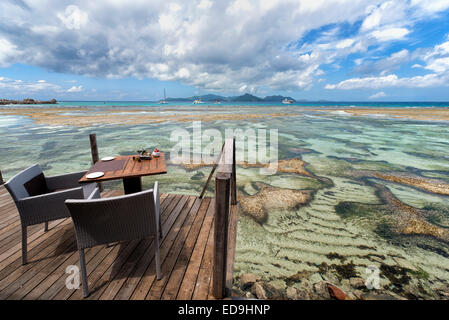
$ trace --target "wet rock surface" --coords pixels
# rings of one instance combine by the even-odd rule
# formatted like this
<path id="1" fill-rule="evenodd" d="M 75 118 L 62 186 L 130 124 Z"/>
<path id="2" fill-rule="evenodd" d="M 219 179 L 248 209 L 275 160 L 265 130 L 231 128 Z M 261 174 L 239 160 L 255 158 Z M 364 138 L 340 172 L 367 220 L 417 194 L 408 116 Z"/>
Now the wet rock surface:
<path id="1" fill-rule="evenodd" d="M 351 277 L 352 272 L 337 275 L 337 270 L 347 268 L 348 264 L 330 267 L 325 272 L 321 267 L 318 272 L 300 271 L 284 279 L 265 279 L 254 274 L 242 274 L 234 291 L 240 296 L 248 298 L 283 300 L 411 300 L 436 299 L 449 300 L 449 284 L 432 291 L 426 280 L 419 276 L 418 272 L 401 266 L 397 264 L 389 265 L 382 263 L 379 268 L 380 286 L 375 288 L 367 286 L 365 278 L 361 276 Z M 352 269 L 352 261 L 349 265 Z"/>
<path id="2" fill-rule="evenodd" d="M 262 183 L 256 183 L 259 192 L 254 195 L 250 196 L 245 195 L 242 193 L 239 194 L 239 199 L 241 212 L 251 217 L 259 223 L 264 223 L 268 218 L 268 214 L 273 211 L 282 209 L 285 210 L 289 210 L 297 208 L 310 202 L 312 198 L 313 191 L 309 190 L 299 190 L 279 188 L 269 186 Z"/>

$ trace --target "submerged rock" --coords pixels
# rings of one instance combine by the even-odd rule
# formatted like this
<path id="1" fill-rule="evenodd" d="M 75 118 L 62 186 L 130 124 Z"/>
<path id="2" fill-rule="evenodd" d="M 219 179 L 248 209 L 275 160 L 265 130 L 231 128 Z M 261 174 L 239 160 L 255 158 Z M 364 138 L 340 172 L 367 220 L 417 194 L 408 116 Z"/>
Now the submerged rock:
<path id="1" fill-rule="evenodd" d="M 289 284 L 300 282 L 301 280 L 309 277 L 312 273 L 311 271 L 310 271 L 305 270 L 297 272 L 297 273 L 286 278 L 286 283 Z"/>
<path id="2" fill-rule="evenodd" d="M 286 297 L 291 300 L 297 300 L 298 298 L 297 289 L 296 289 L 292 287 L 288 287 L 286 291 Z"/>
<path id="3" fill-rule="evenodd" d="M 200 180 L 205 177 L 204 173 L 200 171 L 198 172 L 190 178 L 192 179 L 190 180 Z"/>
<path id="4" fill-rule="evenodd" d="M 264 289 L 261 284 L 257 283 L 255 283 L 252 288 L 252 293 L 259 299 L 266 300 L 267 298 L 266 293 Z"/>
<path id="5" fill-rule="evenodd" d="M 372 174 L 378 178 L 400 184 L 411 186 L 417 188 L 422 189 L 429 192 L 442 195 L 449 195 L 449 184 L 443 181 L 435 179 L 414 175 L 402 173 L 384 173 L 376 172 Z"/>
<path id="6" fill-rule="evenodd" d="M 358 289 L 364 288 L 365 286 L 365 280 L 363 278 L 357 277 L 351 277 L 349 280 L 351 287 Z"/>
<path id="7" fill-rule="evenodd" d="M 260 276 L 258 276 L 254 274 L 246 273 L 247 274 L 243 274 L 240 278 L 240 287 L 244 290 L 250 287 L 255 283 L 261 279 Z"/>
<path id="8" fill-rule="evenodd" d="M 312 200 L 312 195 L 313 191 L 309 190 L 299 190 L 279 188 L 268 186 L 259 182 L 256 184 L 259 189 L 258 193 L 252 196 L 248 196 L 240 193 L 239 198 L 240 206 L 243 213 L 248 215 L 258 222 L 263 224 L 268 218 L 268 213 L 274 210 L 285 209 L 292 209 L 297 208 L 308 203 Z"/>
<path id="9" fill-rule="evenodd" d="M 304 168 L 307 164 L 306 162 L 298 158 L 288 159 L 278 160 L 277 167 L 277 172 L 288 173 L 292 173 L 312 177 L 313 175 Z M 263 164 L 265 163 L 250 163 L 246 162 L 237 162 L 237 166 L 238 165 L 244 168 L 267 168 L 271 165 L 269 163 Z"/>
<path id="10" fill-rule="evenodd" d="M 375 232 L 382 237 L 391 239 L 395 235 L 422 235 L 431 236 L 437 239 L 449 242 L 449 229 L 438 226 L 426 220 L 428 214 L 427 210 L 415 208 L 401 201 L 391 192 L 389 188 L 381 184 L 365 179 L 365 183 L 376 189 L 376 194 L 383 203 L 380 205 L 363 204 L 354 202 L 340 202 L 336 207 L 336 212 L 343 217 L 347 218 L 356 215 L 355 213 L 362 209 L 367 213 L 374 213 L 372 212 L 384 213 L 384 220 L 377 225 Z"/>
<path id="11" fill-rule="evenodd" d="M 318 296 L 319 298 L 329 300 L 331 297 L 328 289 L 328 285 L 327 282 L 323 281 L 322 281 L 315 283 L 313 287 L 315 292 Z"/>
<path id="12" fill-rule="evenodd" d="M 311 275 L 309 279 L 312 284 L 313 284 L 323 281 L 323 280 L 322 276 L 318 273 L 315 273 Z"/>
<path id="13" fill-rule="evenodd" d="M 364 300 L 398 300 L 397 298 L 391 295 L 382 293 L 378 293 L 368 292 L 369 293 L 364 293 L 361 295 L 361 299 Z"/>
<path id="14" fill-rule="evenodd" d="M 328 288 L 330 296 L 335 299 L 340 300 L 345 300 L 347 296 L 347 295 L 344 291 L 337 287 L 331 284 L 328 284 Z"/>
<path id="15" fill-rule="evenodd" d="M 285 282 L 281 280 L 274 280 L 267 283 L 266 283 L 265 287 L 270 293 L 272 298 L 278 299 L 282 299 L 284 295 L 284 293 L 287 287 Z"/>

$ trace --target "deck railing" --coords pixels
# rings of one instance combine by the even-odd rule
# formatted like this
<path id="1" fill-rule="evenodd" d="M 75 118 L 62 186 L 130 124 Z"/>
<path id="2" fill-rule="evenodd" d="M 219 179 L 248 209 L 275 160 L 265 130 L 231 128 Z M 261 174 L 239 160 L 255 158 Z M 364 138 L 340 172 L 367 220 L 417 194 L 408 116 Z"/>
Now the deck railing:
<path id="1" fill-rule="evenodd" d="M 235 152 L 235 139 L 227 139 L 224 144 L 221 154 L 219 158 L 215 182 L 215 211 L 214 234 L 214 259 L 213 282 L 213 294 L 218 300 L 230 295 L 232 283 L 232 264 L 228 260 L 229 248 L 234 247 L 229 245 L 229 241 L 235 241 L 235 230 L 236 224 L 230 219 L 232 205 L 237 204 L 236 189 L 236 175 Z"/>

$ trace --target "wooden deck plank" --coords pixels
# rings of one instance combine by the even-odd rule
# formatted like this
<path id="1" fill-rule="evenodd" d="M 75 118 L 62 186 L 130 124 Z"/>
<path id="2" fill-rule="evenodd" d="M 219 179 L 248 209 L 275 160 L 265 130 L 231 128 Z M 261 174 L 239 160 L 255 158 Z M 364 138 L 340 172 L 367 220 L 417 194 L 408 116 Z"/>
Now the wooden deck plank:
<path id="1" fill-rule="evenodd" d="M 47 293 L 47 295 L 51 296 L 56 294 L 59 286 L 58 285 L 54 286 L 54 284 L 61 280 L 59 279 L 63 278 L 64 283 L 68 275 L 66 271 L 67 266 L 72 265 L 76 265 L 79 258 L 77 250 L 71 252 L 67 260 L 51 273 L 46 276 L 42 281 L 31 290 L 22 297 L 17 297 L 18 299 L 29 300 L 35 300 L 40 298 L 43 294 Z M 86 251 L 85 255 L 86 261 L 90 261 L 102 248 L 101 245 Z"/>
<path id="2" fill-rule="evenodd" d="M 94 271 L 94 276 L 91 276 L 88 283 L 90 294 L 89 299 L 96 299 L 101 296 L 102 292 L 105 290 L 110 280 L 113 280 L 116 275 L 119 271 L 121 267 L 136 248 L 140 242 L 138 239 L 127 243 L 118 244 L 124 248 L 118 252 L 117 255 L 108 255 Z M 172 203 L 177 204 L 182 203 L 182 196 L 176 196 L 171 204 L 169 204 L 162 217 L 163 222 L 171 212 L 177 209 Z M 79 290 L 72 294 L 69 299 L 79 299 L 83 296 L 80 290 Z"/>
<path id="3" fill-rule="evenodd" d="M 140 251 L 136 250 L 133 254 L 136 254 L 137 259 L 129 259 L 114 280 L 110 282 L 107 288 L 106 287 L 99 299 L 102 300 L 111 300 L 113 299 L 137 264 L 140 263 L 141 259 L 144 254 L 152 251 L 154 256 L 154 250 L 147 250 L 151 247 L 154 247 L 154 242 L 152 238 L 147 241 L 143 241 L 144 245 Z M 191 210 L 194 201 L 194 197 L 184 196 L 180 203 L 184 203 L 181 209 Z M 179 216 L 179 212 L 175 209 L 173 214 L 170 216 Z M 167 219 L 166 223 L 166 227 L 172 220 L 174 223 L 174 220 Z"/>
<path id="4" fill-rule="evenodd" d="M 70 224 L 72 222 L 68 219 L 55 221 L 56 224 L 47 232 L 41 230 L 37 232 L 32 236 L 28 238 L 28 264 L 32 263 L 42 255 L 44 251 L 50 253 L 47 248 L 60 237 L 61 237 L 60 228 Z M 21 243 L 13 246 L 5 252 L 0 255 L 0 279 L 3 279 L 7 275 L 8 275 L 15 269 L 21 266 L 21 259 L 22 255 L 21 248 Z"/>
<path id="5" fill-rule="evenodd" d="M 147 247 L 152 243 L 152 239 L 144 239 L 139 245 L 132 254 L 127 260 L 122 268 L 115 274 L 110 277 L 109 284 L 105 286 L 103 290 L 99 290 L 94 294 L 93 294 L 88 298 L 93 299 L 100 298 L 109 288 L 107 295 L 106 293 L 104 299 L 113 299 L 118 290 L 126 279 L 128 274 L 131 272 L 136 261 L 140 260 L 142 253 L 145 252 Z M 178 203 L 178 204 L 173 210 L 170 216 L 178 216 L 183 207 L 186 205 L 188 198 L 187 196 L 183 196 Z M 118 281 L 113 282 L 116 277 Z"/>
<path id="6" fill-rule="evenodd" d="M 214 202 L 212 199 L 207 210 L 206 215 L 195 243 L 190 253 L 184 248 L 178 259 L 162 296 L 162 299 L 167 300 L 171 300 L 176 299 L 177 295 L 187 271 L 189 265 L 194 264 L 197 259 L 201 261 L 202 259 L 207 240 L 208 235 L 213 218 L 214 210 Z M 190 272 L 194 271 L 197 275 L 197 270 L 191 268 Z"/>
<path id="7" fill-rule="evenodd" d="M 65 280 L 67 276 L 65 272 L 51 287 L 40 296 L 37 298 L 40 300 L 66 300 L 73 294 L 73 290 L 69 290 L 65 285 Z M 86 250 L 85 254 L 86 260 L 87 272 L 88 278 L 96 268 L 105 258 L 110 252 L 114 250 L 118 250 L 116 246 L 98 246 L 102 249 L 95 256 L 92 250 L 93 248 Z M 79 266 L 79 257 L 77 252 L 77 258 L 75 264 Z"/>
<path id="8" fill-rule="evenodd" d="M 73 230 L 69 230 L 69 232 L 64 234 L 65 236 L 58 241 L 53 243 L 52 245 L 47 248 L 54 254 L 49 256 L 48 254 L 44 255 L 35 263 L 29 263 L 21 268 L 16 269 L 15 271 L 5 278 L 0 281 L 0 299 L 5 299 L 11 295 L 14 291 L 23 286 L 26 282 L 32 278 L 38 273 L 40 269 L 53 262 L 53 260 L 59 260 L 67 248 L 74 245 L 73 236 Z"/>
<path id="9" fill-rule="evenodd" d="M 209 233 L 206 239 L 206 245 L 204 253 L 201 262 L 201 264 L 195 284 L 192 296 L 191 297 L 192 300 L 207 299 L 211 282 L 213 265 L 214 237 L 213 221 L 211 221 Z"/>
<path id="10" fill-rule="evenodd" d="M 155 248 L 151 247 L 152 251 L 146 252 L 144 257 L 133 272 L 128 278 L 120 290 L 114 298 L 114 299 L 119 300 L 123 300 L 128 299 L 132 296 L 136 289 L 141 279 L 145 274 L 146 270 L 150 267 L 153 267 L 149 264 L 152 263 L 154 268 L 154 249 Z M 172 228 L 163 239 L 161 243 L 161 247 L 167 246 L 177 233 L 184 222 L 186 214 L 195 215 L 199 208 L 201 203 L 201 199 L 195 198 L 194 202 L 191 208 L 188 210 L 186 206 L 175 221 Z"/>
<path id="11" fill-rule="evenodd" d="M 162 266 L 162 272 L 166 272 L 162 279 L 154 282 L 145 299 L 148 300 L 160 299 L 167 283 L 174 269 L 175 264 L 179 256 L 183 252 L 190 259 L 191 250 L 197 238 L 206 213 L 210 203 L 210 199 L 206 199 L 209 201 L 202 201 L 208 203 L 201 207 L 194 221 L 190 224 L 185 224 L 185 229 L 181 229 L 167 256 Z"/>
<path id="12" fill-rule="evenodd" d="M 134 299 L 200 299 L 210 298 L 213 255 L 213 231 L 214 201 L 209 198 L 200 199 L 194 196 L 171 194 L 161 194 L 161 204 L 163 237 L 160 244 L 163 279 L 156 281 L 153 238 L 85 249 L 90 294 L 89 299 L 115 300 Z M 66 268 L 70 265 L 79 266 L 79 257 L 71 219 L 65 219 L 49 222 L 49 232 L 43 232 L 43 225 L 36 225 L 28 228 L 28 265 L 21 266 L 21 231 L 19 215 L 12 199 L 4 187 L 0 185 L 0 299 L 49 300 L 82 299 L 82 290 L 68 290 L 65 284 L 67 277 Z M 102 193 L 102 197 L 114 197 L 124 193 L 119 190 L 109 190 Z"/>
<path id="13" fill-rule="evenodd" d="M 173 252 L 171 247 L 175 248 L 177 243 L 181 241 L 183 235 L 187 233 L 186 231 L 189 230 L 194 220 L 199 214 L 201 212 L 206 209 L 209 203 L 209 199 L 204 199 L 201 203 L 198 212 L 193 212 L 187 216 L 184 222 L 177 232 L 172 233 L 172 237 L 165 239 L 164 244 L 161 249 L 160 255 L 161 257 L 162 280 L 157 280 L 158 282 L 163 281 L 164 278 L 167 277 L 171 269 L 167 269 L 167 265 L 165 262 L 166 258 L 169 254 Z M 154 271 L 154 267 L 155 263 L 154 259 L 153 259 L 131 297 L 131 299 L 141 300 L 145 299 L 154 282 L 156 279 L 156 275 Z"/>

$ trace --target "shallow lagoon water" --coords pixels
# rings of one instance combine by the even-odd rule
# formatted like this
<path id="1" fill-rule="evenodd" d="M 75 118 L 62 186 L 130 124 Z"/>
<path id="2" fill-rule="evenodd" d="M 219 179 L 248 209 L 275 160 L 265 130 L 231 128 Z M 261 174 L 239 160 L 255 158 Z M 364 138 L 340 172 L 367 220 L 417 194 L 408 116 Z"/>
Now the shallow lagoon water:
<path id="1" fill-rule="evenodd" d="M 173 105 L 163 106 L 132 104 L 96 105 L 72 102 L 57 107 L 68 108 L 62 115 L 73 119 L 73 125 L 38 124 L 30 117 L 18 115 L 0 115 L 0 167 L 5 179 L 32 164 L 39 163 L 48 175 L 88 169 L 91 161 L 88 135 L 93 132 L 97 134 L 100 156 L 131 154 L 140 147 L 156 148 L 169 151 L 174 144 L 169 138 L 172 131 L 178 128 L 191 129 L 193 123 L 170 121 L 134 125 L 108 124 L 77 126 L 77 116 L 93 113 L 97 115 L 119 110 L 124 119 L 131 113 L 149 113 L 155 116 L 179 114 L 198 115 L 205 112 L 209 115 L 234 113 L 247 114 L 284 113 L 289 115 L 245 120 L 219 120 L 203 121 L 201 129 L 215 128 L 223 132 L 227 128 L 271 128 L 279 130 L 279 159 L 299 158 L 307 162 L 306 168 L 313 176 L 279 172 L 270 176 L 260 174 L 259 169 L 238 167 L 237 184 L 241 195 L 254 196 L 259 191 L 256 182 L 282 189 L 314 190 L 313 200 L 304 206 L 289 210 L 281 208 L 269 212 L 267 221 L 261 224 L 245 213 L 241 213 L 238 226 L 235 277 L 248 272 L 259 274 L 266 280 L 283 279 L 304 270 L 314 272 L 321 263 L 335 263 L 327 254 L 335 252 L 354 262 L 357 271 L 362 277 L 368 265 L 395 264 L 394 257 L 401 257 L 428 274 L 426 285 L 433 289 L 449 284 L 449 260 L 441 253 L 449 253 L 448 242 L 430 237 L 399 235 L 393 239 L 382 237 L 375 228 L 388 217 L 380 208 L 382 203 L 376 193 L 377 189 L 353 173 L 364 171 L 408 173 L 438 179 L 449 184 L 449 157 L 446 150 L 449 145 L 449 131 L 445 122 L 421 121 L 383 117 L 356 117 L 340 112 L 323 113 L 312 110 L 310 106 L 277 106 L 273 107 L 245 105 L 239 107 L 226 105 L 212 106 Z M 168 165 L 168 174 L 144 178 L 144 187 L 150 187 L 156 178 L 160 183 L 161 191 L 198 195 L 210 171 L 210 167 L 188 170 L 181 166 Z M 375 178 L 376 183 L 386 186 L 399 201 L 417 208 L 437 207 L 441 226 L 448 226 L 449 196 L 433 194 L 413 187 Z M 336 212 L 336 206 L 342 202 L 351 202 L 370 205 L 372 209 L 350 217 L 343 217 Z M 106 187 L 121 188 L 120 182 L 109 182 Z M 324 183 L 319 177 L 330 179 L 332 183 Z M 213 189 L 211 185 L 207 191 L 212 196 Z M 375 256 L 385 257 L 381 262 Z"/>

